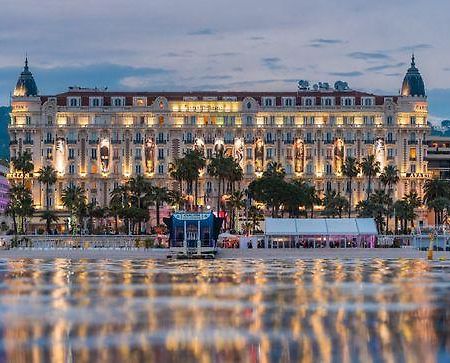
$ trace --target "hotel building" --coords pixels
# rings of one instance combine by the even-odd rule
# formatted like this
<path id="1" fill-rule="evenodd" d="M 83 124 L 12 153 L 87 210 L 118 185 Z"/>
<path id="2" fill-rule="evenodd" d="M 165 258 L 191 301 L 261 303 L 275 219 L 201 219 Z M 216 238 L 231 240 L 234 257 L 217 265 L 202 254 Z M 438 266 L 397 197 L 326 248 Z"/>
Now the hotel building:
<path id="1" fill-rule="evenodd" d="M 219 149 L 236 158 L 244 172 L 243 186 L 260 176 L 268 163 L 275 160 L 283 165 L 289 178 L 299 177 L 311 180 L 320 192 L 335 190 L 347 194 L 346 178 L 342 175 L 342 165 L 348 155 L 360 160 L 373 153 L 382 167 L 393 163 L 400 171 L 400 180 L 395 191 L 395 197 L 400 198 L 406 193 L 414 191 L 421 195 L 424 182 L 430 176 L 425 158 L 427 146 L 425 138 L 429 131 L 427 124 L 427 101 L 424 84 L 413 58 L 398 95 L 377 95 L 350 89 L 345 82 L 336 82 L 333 88 L 324 82 L 310 87 L 307 82 L 299 82 L 299 88 L 291 92 L 120 92 L 72 87 L 66 92 L 54 95 L 40 95 L 26 61 L 13 94 L 11 120 L 9 127 L 11 158 L 26 150 L 32 152 L 35 174 L 43 166 L 50 164 L 57 170 L 58 180 L 51 192 L 50 207 L 62 211 L 61 192 L 69 184 L 81 185 L 86 191 L 88 200 L 96 201 L 100 206 L 107 205 L 112 189 L 132 176 L 140 174 L 147 176 L 157 185 L 172 186 L 175 182 L 169 178 L 169 165 L 174 158 L 181 157 L 186 150 L 196 148 L 202 151 L 206 157 L 212 157 Z M 200 181 L 199 204 L 214 207 L 217 193 L 215 181 L 204 172 Z M 38 211 L 45 208 L 45 189 L 33 176 L 29 174 L 28 179 Z M 367 182 L 361 174 L 353 183 L 353 200 L 355 204 L 365 197 Z M 19 178 L 18 173 L 11 169 L 10 178 Z M 424 211 L 419 211 L 419 221 L 425 220 Z"/>

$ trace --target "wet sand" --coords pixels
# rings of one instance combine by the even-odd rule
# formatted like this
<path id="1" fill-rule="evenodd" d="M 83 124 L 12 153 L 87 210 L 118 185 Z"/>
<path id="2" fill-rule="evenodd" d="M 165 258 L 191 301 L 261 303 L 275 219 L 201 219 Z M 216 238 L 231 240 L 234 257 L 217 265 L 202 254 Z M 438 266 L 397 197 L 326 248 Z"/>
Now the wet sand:
<path id="1" fill-rule="evenodd" d="M 427 255 L 426 251 L 420 251 L 410 248 L 386 249 L 363 249 L 356 248 L 352 249 L 244 249 L 220 249 L 216 258 L 227 259 L 263 259 L 261 260 L 282 259 L 369 259 L 373 258 L 388 259 L 426 259 Z M 0 250 L 0 259 L 54 259 L 58 258 L 79 260 L 77 259 L 110 259 L 114 260 L 131 259 L 166 259 L 169 251 L 165 249 L 102 249 L 20 249 Z M 450 260 L 450 252 L 434 251 L 433 256 L 435 260 L 442 259 Z"/>

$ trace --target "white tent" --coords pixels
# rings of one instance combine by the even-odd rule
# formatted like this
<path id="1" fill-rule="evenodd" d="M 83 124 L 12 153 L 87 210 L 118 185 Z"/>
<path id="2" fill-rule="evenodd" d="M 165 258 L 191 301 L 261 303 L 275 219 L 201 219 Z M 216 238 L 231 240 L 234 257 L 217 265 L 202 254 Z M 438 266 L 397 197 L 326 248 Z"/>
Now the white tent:
<path id="1" fill-rule="evenodd" d="M 297 219 L 275 218 L 266 218 L 265 223 L 265 235 L 268 236 L 374 236 L 378 234 L 375 222 L 373 218 L 347 218 L 333 219 L 329 218 L 323 219 Z"/>

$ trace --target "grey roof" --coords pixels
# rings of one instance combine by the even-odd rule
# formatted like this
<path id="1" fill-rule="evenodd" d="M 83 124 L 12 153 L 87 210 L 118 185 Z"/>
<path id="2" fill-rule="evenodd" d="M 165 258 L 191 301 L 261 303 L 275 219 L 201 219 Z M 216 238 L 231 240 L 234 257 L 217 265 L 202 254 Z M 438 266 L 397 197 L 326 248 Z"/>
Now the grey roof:
<path id="1" fill-rule="evenodd" d="M 411 66 L 408 70 L 404 78 L 401 91 L 401 96 L 426 96 L 424 82 L 421 75 L 419 71 L 415 65 L 415 58 L 412 54 Z"/>
<path id="2" fill-rule="evenodd" d="M 14 90 L 14 96 L 28 97 L 29 96 L 38 96 L 38 89 L 32 74 L 29 70 L 28 65 L 28 60 L 26 57 L 24 69 L 20 75 Z"/>

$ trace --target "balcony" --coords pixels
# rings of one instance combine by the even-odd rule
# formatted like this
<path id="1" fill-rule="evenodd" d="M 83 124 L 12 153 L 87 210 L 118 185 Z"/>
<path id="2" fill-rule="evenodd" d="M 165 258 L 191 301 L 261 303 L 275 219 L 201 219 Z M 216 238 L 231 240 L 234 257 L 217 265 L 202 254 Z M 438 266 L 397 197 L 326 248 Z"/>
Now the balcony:
<path id="1" fill-rule="evenodd" d="M 167 140 L 162 139 L 158 138 L 155 140 L 156 144 L 166 144 L 167 142 Z"/>
<path id="2" fill-rule="evenodd" d="M 275 140 L 271 139 L 272 140 L 265 140 L 265 143 L 268 144 L 275 144 Z"/>
<path id="3" fill-rule="evenodd" d="M 77 144 L 77 140 L 73 140 L 67 139 L 67 144 Z"/>
<path id="4" fill-rule="evenodd" d="M 54 144 L 55 140 L 53 139 L 47 139 L 43 141 L 45 145 L 46 144 Z"/>
<path id="5" fill-rule="evenodd" d="M 294 141 L 293 139 L 286 139 L 288 140 L 284 140 L 284 144 L 291 145 L 295 142 Z"/>
<path id="6" fill-rule="evenodd" d="M 138 161 L 142 160 L 142 156 L 140 155 L 136 155 L 134 158 L 134 160 L 140 160 Z"/>
<path id="7" fill-rule="evenodd" d="M 323 140 L 323 143 L 326 144 L 332 144 L 333 142 L 333 140 L 332 140 L 326 139 L 328 140 Z"/>
<path id="8" fill-rule="evenodd" d="M 184 143 L 187 144 L 193 144 L 194 142 L 194 140 L 192 139 L 191 139 L 184 140 Z"/>
<path id="9" fill-rule="evenodd" d="M 32 140 L 24 140 L 23 143 L 25 145 L 34 145 L 34 141 Z"/>
<path id="10" fill-rule="evenodd" d="M 141 144 L 142 146 L 143 142 L 143 139 L 137 139 L 132 141 L 134 142 L 132 143 L 137 144 Z"/>
<path id="11" fill-rule="evenodd" d="M 373 144 L 374 142 L 374 140 L 372 139 L 368 139 L 370 140 L 364 140 L 364 144 Z"/>
<path id="12" fill-rule="evenodd" d="M 98 139 L 96 140 L 89 140 L 89 145 L 99 144 L 99 140 Z"/>
<path id="13" fill-rule="evenodd" d="M 418 144 L 418 140 L 408 140 L 408 145 L 417 145 Z"/>

